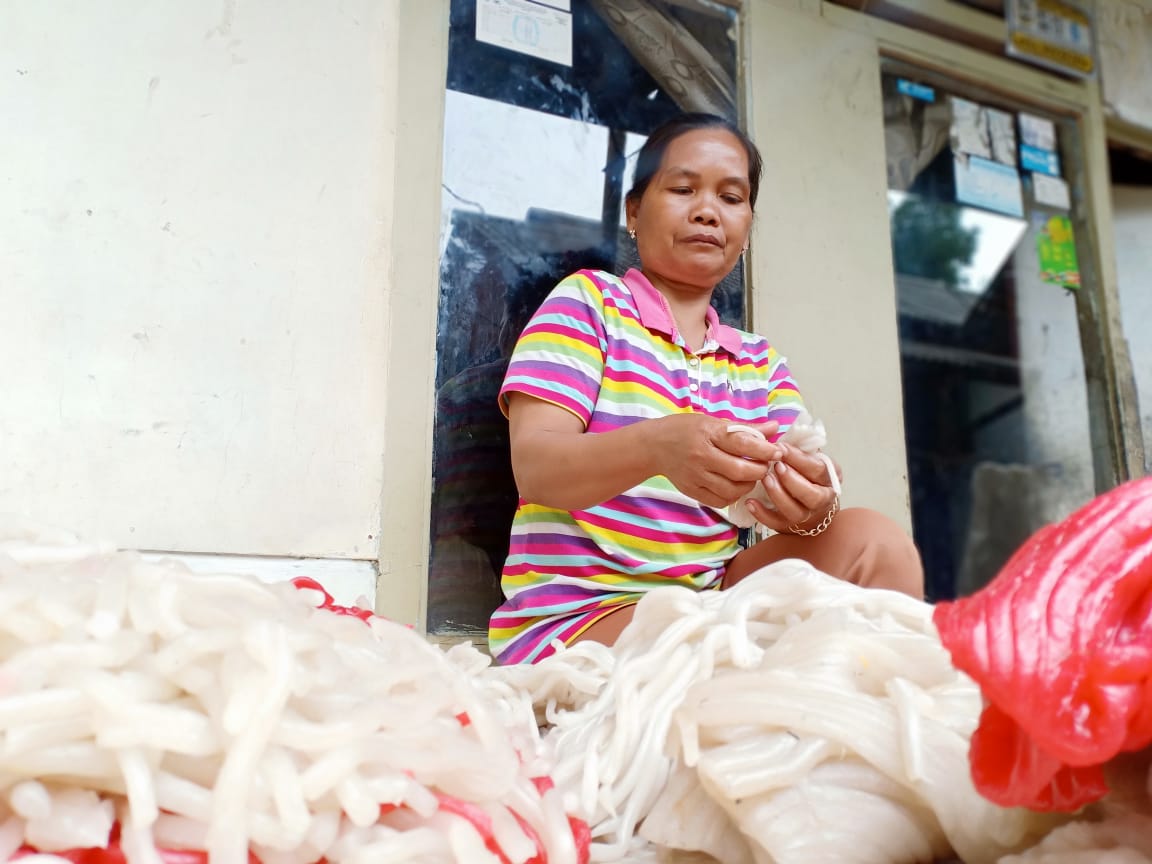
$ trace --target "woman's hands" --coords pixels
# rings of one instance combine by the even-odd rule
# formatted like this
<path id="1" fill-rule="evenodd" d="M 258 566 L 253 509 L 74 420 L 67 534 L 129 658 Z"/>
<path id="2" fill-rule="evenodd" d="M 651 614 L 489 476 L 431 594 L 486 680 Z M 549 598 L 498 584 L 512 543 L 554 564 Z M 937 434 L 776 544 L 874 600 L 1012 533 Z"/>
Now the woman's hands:
<path id="1" fill-rule="evenodd" d="M 678 414 L 638 422 L 607 432 L 587 435 L 580 420 L 567 410 L 524 394 L 512 393 L 509 402 L 510 428 L 513 466 L 521 496 L 534 503 L 567 510 L 581 510 L 601 503 L 656 475 L 665 475 L 678 490 L 709 507 L 726 507 L 753 490 L 761 481 L 775 511 L 750 498 L 749 511 L 765 526 L 781 533 L 818 524 L 836 501 L 825 460 L 788 445 L 766 441 L 779 430 L 776 421 L 753 426 L 765 436 L 742 431 L 727 431 L 732 422 L 696 413 Z"/>
<path id="2" fill-rule="evenodd" d="M 508 399 L 512 461 L 520 496 L 533 503 L 568 510 L 580 510 L 600 504 L 656 475 L 664 475 L 682 492 L 708 506 L 726 507 L 751 490 L 767 473 L 767 465 L 782 457 L 781 447 L 755 434 L 727 431 L 731 422 L 701 414 L 677 414 L 634 423 L 611 431 L 587 434 L 580 419 L 569 411 L 531 396 L 513 392 Z M 768 438 L 777 432 L 779 424 L 772 422 L 756 426 Z"/>
<path id="3" fill-rule="evenodd" d="M 682 492 L 703 504 L 713 507 L 726 507 L 753 489 L 756 483 L 767 478 L 769 463 L 783 457 L 782 445 L 769 443 L 766 439 L 776 434 L 780 425 L 774 421 L 753 426 L 765 436 L 740 432 L 728 432 L 731 422 L 700 414 L 676 414 L 652 422 L 661 426 L 657 436 L 657 444 L 663 455 L 664 468 L 657 472 L 664 475 Z"/>
<path id="4" fill-rule="evenodd" d="M 837 496 L 832 487 L 830 469 L 824 458 L 804 452 L 788 444 L 779 444 L 782 454 L 780 460 L 763 480 L 763 487 L 776 509 L 772 511 L 754 498 L 748 501 L 748 509 L 760 523 L 776 532 L 789 533 L 795 528 L 807 528 L 820 522 L 836 503 Z M 841 478 L 840 468 L 836 466 L 837 480 Z"/>

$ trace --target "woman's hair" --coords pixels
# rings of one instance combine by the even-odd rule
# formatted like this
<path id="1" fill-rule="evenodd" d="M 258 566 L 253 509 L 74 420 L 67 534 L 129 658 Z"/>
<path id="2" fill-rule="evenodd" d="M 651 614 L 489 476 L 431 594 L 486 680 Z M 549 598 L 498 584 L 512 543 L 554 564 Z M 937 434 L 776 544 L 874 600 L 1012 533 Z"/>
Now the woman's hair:
<path id="1" fill-rule="evenodd" d="M 705 113 L 685 113 L 661 125 L 647 139 L 638 155 L 633 185 L 627 196 L 628 200 L 638 200 L 642 197 L 653 177 L 659 169 L 668 146 L 681 135 L 695 130 L 717 128 L 726 130 L 738 139 L 746 151 L 748 159 L 750 192 L 749 197 L 750 207 L 755 207 L 762 170 L 762 158 L 757 147 L 745 133 L 732 122 L 721 116 Z"/>

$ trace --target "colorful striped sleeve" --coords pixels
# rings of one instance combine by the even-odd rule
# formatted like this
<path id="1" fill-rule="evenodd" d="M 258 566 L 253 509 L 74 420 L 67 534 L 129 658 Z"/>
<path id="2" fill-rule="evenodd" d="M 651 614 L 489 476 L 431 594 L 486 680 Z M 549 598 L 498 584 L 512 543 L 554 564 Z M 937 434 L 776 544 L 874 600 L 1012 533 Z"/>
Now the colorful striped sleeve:
<path id="1" fill-rule="evenodd" d="M 768 352 L 769 376 L 768 374 L 767 420 L 774 420 L 780 423 L 779 435 L 785 434 L 798 415 L 806 409 L 797 385 L 788 367 L 786 358 L 769 345 Z"/>
<path id="2" fill-rule="evenodd" d="M 607 342 L 605 332 L 603 294 L 597 282 L 584 270 L 566 278 L 557 285 L 526 326 L 514 350 L 499 396 L 501 410 L 507 415 L 507 394 L 512 391 L 525 393 L 568 410 L 588 425 L 598 398 L 605 365 Z"/>

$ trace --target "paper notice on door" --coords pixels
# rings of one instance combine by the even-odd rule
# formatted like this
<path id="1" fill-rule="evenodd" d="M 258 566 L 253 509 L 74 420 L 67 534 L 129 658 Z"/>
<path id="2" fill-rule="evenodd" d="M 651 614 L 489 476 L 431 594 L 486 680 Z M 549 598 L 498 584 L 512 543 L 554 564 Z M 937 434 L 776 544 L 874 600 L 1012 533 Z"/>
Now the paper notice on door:
<path id="1" fill-rule="evenodd" d="M 999 163 L 1010 166 L 1015 167 L 1017 158 L 1016 149 L 1016 142 L 1015 119 L 1011 113 L 989 108 L 987 112 L 987 117 L 992 156 Z"/>
<path id="2" fill-rule="evenodd" d="M 1069 185 L 1063 178 L 1049 176 L 1041 173 L 1032 173 L 1033 196 L 1036 203 L 1065 211 L 1069 210 L 1071 205 Z"/>
<path id="3" fill-rule="evenodd" d="M 1023 198 L 1020 177 L 1015 169 L 992 160 L 975 156 L 967 157 L 958 154 L 954 159 L 956 197 L 958 202 L 965 203 L 1013 216 L 1019 217 L 1023 215 Z"/>
<path id="4" fill-rule="evenodd" d="M 992 158 L 992 153 L 986 109 L 980 104 L 952 96 L 950 102 L 952 113 L 952 122 L 950 132 L 950 143 L 954 152 L 973 155 L 985 158 Z"/>
<path id="5" fill-rule="evenodd" d="M 1022 144 L 1042 150 L 1049 151 L 1056 151 L 1056 131 L 1054 123 L 1049 120 L 1025 113 L 1019 113 L 1019 119 Z"/>
<path id="6" fill-rule="evenodd" d="M 476 0 L 476 40 L 567 66 L 572 66 L 573 26 L 569 0 Z"/>

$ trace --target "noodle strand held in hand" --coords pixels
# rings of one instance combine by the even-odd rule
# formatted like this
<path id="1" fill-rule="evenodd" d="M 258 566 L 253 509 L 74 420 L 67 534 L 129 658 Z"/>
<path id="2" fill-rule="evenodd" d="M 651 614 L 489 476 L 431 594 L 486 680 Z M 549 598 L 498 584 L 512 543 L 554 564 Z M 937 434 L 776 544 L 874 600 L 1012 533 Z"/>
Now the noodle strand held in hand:
<path id="1" fill-rule="evenodd" d="M 821 450 L 828 443 L 823 422 L 814 419 L 807 411 L 801 411 L 779 442 L 789 444 L 804 452 L 818 456 L 825 463 L 833 490 L 838 497 L 842 490 L 837 469 L 831 458 Z M 766 535 L 769 529 L 759 524 L 746 505 L 751 498 L 770 510 L 776 508 L 760 483 L 752 490 L 727 508 L 727 515 L 731 522 L 741 528 L 756 527 L 761 535 Z M 726 429 L 730 432 L 743 432 L 765 437 L 761 430 L 746 424 L 729 424 Z"/>

